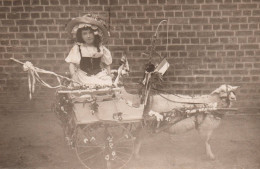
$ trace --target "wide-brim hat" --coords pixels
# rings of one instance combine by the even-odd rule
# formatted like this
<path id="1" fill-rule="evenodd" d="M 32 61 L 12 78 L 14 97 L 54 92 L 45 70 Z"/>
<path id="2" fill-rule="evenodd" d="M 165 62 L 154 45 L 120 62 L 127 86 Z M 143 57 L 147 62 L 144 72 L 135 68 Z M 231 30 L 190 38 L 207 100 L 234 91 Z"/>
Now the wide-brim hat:
<path id="1" fill-rule="evenodd" d="M 107 41 L 109 37 L 109 33 L 107 29 L 106 22 L 97 16 L 92 15 L 90 14 L 86 14 L 88 15 L 84 15 L 84 16 L 71 19 L 67 25 L 66 26 L 66 30 L 72 37 L 72 34 L 76 32 L 79 28 L 86 27 L 90 27 L 94 30 L 94 34 L 97 34 L 101 36 L 103 42 L 107 42 Z"/>

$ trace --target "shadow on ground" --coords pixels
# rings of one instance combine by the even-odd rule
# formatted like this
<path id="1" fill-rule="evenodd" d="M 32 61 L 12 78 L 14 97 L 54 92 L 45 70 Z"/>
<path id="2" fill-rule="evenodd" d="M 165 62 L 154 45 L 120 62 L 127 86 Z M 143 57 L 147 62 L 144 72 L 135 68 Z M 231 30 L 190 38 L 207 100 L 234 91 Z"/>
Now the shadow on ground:
<path id="1" fill-rule="evenodd" d="M 214 161 L 210 161 L 206 158 L 204 144 L 195 130 L 184 134 L 171 136 L 163 133 L 148 139 L 147 140 L 141 150 L 141 159 L 132 159 L 129 164 L 124 168 L 129 169 L 255 169 L 260 168 L 260 116 L 254 115 L 247 116 L 246 115 L 226 116 L 223 120 L 221 126 L 214 132 L 211 143 L 213 152 L 215 153 L 217 159 Z M 70 150 L 63 137 L 63 132 L 54 114 L 50 113 L 32 113 L 6 112 L 2 111 L 0 114 L 0 133 L 1 137 L 0 142 L 0 168 L 24 168 L 47 169 L 84 169 L 76 157 L 74 150 Z"/>

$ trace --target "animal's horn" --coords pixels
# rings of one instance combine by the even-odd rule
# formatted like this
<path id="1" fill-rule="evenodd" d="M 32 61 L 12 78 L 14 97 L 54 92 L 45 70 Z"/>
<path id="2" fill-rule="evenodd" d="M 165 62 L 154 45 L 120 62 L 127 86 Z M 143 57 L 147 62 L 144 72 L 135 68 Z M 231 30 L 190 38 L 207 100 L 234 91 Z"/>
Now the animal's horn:
<path id="1" fill-rule="evenodd" d="M 211 94 L 215 94 L 215 93 L 219 94 L 220 92 L 224 90 L 225 85 L 221 85 L 220 87 L 216 89 L 212 92 L 211 93 Z"/>
<path id="2" fill-rule="evenodd" d="M 231 91 L 234 91 L 238 89 L 239 88 L 241 87 L 239 86 L 232 86 L 231 89 Z"/>

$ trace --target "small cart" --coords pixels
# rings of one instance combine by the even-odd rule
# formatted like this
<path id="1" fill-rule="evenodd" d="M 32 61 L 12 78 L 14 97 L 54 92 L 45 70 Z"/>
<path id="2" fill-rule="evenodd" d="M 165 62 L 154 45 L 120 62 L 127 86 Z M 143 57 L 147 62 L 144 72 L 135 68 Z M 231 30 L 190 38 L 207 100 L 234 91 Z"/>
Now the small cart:
<path id="1" fill-rule="evenodd" d="M 59 89 L 56 93 L 56 100 L 54 106 L 54 111 L 60 120 L 64 131 L 65 137 L 69 145 L 76 150 L 77 157 L 84 166 L 90 169 L 97 169 L 101 168 L 110 169 L 116 169 L 123 168 L 130 160 L 133 154 L 135 137 L 132 136 L 131 131 L 132 127 L 142 120 L 143 107 L 136 108 L 129 105 L 127 103 L 121 96 L 121 92 L 122 88 L 116 87 L 112 88 L 107 86 L 107 88 L 97 89 L 83 89 L 75 90 Z"/>

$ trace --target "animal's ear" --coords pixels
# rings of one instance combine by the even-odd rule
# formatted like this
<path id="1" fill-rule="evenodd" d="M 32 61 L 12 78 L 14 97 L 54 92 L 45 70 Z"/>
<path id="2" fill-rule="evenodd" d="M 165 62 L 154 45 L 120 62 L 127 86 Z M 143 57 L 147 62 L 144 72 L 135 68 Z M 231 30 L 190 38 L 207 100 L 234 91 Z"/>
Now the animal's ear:
<path id="1" fill-rule="evenodd" d="M 239 86 L 232 86 L 231 89 L 231 91 L 234 91 L 238 89 L 239 88 L 241 87 Z"/>
<path id="2" fill-rule="evenodd" d="M 215 94 L 215 93 L 219 94 L 221 89 L 222 88 L 218 88 L 212 92 L 211 93 L 211 94 Z"/>
<path id="3" fill-rule="evenodd" d="M 216 89 L 212 92 L 211 93 L 211 94 L 215 94 L 215 93 L 219 94 L 220 92 L 224 90 L 225 85 L 221 85 L 220 87 Z"/>

